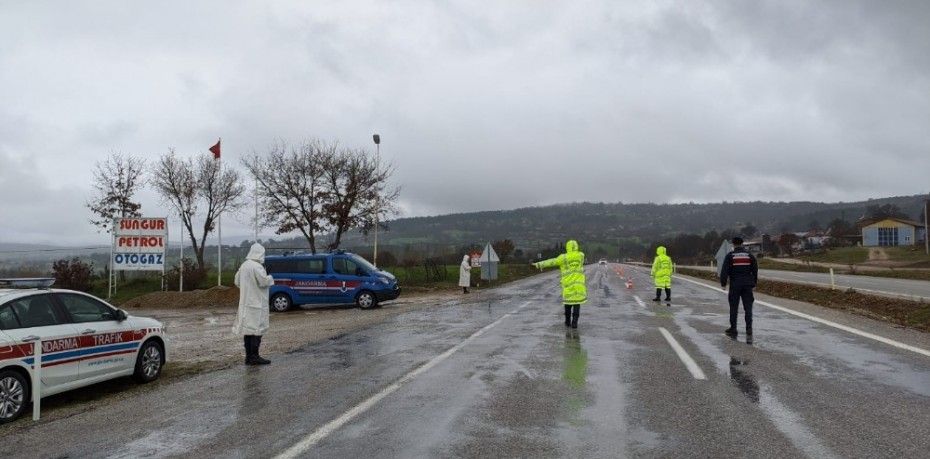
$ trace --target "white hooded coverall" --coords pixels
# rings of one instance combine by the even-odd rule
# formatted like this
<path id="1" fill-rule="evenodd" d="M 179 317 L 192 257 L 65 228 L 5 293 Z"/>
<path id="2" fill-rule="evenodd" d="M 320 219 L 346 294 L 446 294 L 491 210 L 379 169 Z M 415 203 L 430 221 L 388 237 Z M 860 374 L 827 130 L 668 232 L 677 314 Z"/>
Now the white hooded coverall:
<path id="1" fill-rule="evenodd" d="M 459 286 L 465 288 L 470 287 L 471 282 L 471 278 L 470 269 L 471 269 L 470 258 L 468 255 L 465 255 L 461 264 L 460 269 Z"/>
<path id="2" fill-rule="evenodd" d="M 240 267 L 235 276 L 235 284 L 240 290 L 238 313 L 236 320 L 233 326 L 233 333 L 240 335 L 253 335 L 260 336 L 266 333 L 269 327 L 269 289 L 274 283 L 272 276 L 268 275 L 263 265 L 265 254 L 265 250 L 263 246 L 257 243 L 252 245 L 244 263 Z"/>

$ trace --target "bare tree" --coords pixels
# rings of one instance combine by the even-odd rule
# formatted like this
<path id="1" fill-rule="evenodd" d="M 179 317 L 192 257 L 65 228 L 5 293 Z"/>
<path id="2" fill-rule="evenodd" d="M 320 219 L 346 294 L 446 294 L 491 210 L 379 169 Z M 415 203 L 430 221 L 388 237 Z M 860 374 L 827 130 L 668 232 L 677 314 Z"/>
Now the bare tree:
<path id="1" fill-rule="evenodd" d="M 113 153 L 103 162 L 97 162 L 93 174 L 94 196 L 85 204 L 95 216 L 89 220 L 101 231 L 110 232 L 114 218 L 140 217 L 141 204 L 133 200 L 133 196 L 143 183 L 144 161 L 138 158 L 120 153 Z"/>
<path id="2" fill-rule="evenodd" d="M 316 253 L 320 233 L 332 231 L 334 240 L 325 247 L 331 251 L 340 247 L 344 235 L 355 228 L 365 233 L 374 228 L 375 214 L 379 215 L 381 220 L 395 212 L 398 190 L 388 188 L 386 184 L 394 169 L 390 166 L 378 168 L 375 158 L 369 153 L 362 150 L 340 149 L 336 143 L 328 143 L 317 140 L 309 140 L 292 147 L 283 142 L 273 145 L 265 156 L 254 154 L 242 162 L 257 182 L 261 208 L 261 219 L 264 224 L 276 228 L 277 235 L 298 231 L 305 237 L 312 252 Z"/>
<path id="3" fill-rule="evenodd" d="M 335 151 L 335 147 L 311 139 L 293 147 L 282 141 L 273 145 L 265 156 L 253 155 L 243 160 L 243 164 L 257 182 L 260 205 L 260 220 L 264 224 L 275 228 L 278 235 L 298 231 L 305 237 L 312 252 L 316 254 L 316 238 L 318 233 L 325 229 L 326 221 L 323 214 L 324 196 L 326 191 L 324 177 L 326 157 Z"/>
<path id="4" fill-rule="evenodd" d="M 205 269 L 204 250 L 207 236 L 216 229 L 216 221 L 220 214 L 236 210 L 241 206 L 245 188 L 237 171 L 227 168 L 222 170 L 219 162 L 209 155 L 200 155 L 196 158 L 181 159 L 175 153 L 173 149 L 160 158 L 151 173 L 151 183 L 162 198 L 173 207 L 181 219 L 190 239 L 200 269 Z M 195 232 L 193 219 L 201 208 L 204 209 L 202 226 L 199 239 Z"/>
<path id="5" fill-rule="evenodd" d="M 346 150 L 329 153 L 324 164 L 326 188 L 324 210 L 327 221 L 333 233 L 333 239 L 327 249 L 332 250 L 338 249 L 345 234 L 354 229 L 359 229 L 366 234 L 374 227 L 375 215 L 378 215 L 379 227 L 386 227 L 382 223 L 387 216 L 396 212 L 396 199 L 399 193 L 399 189 L 387 187 L 387 182 L 394 170 L 392 166 L 378 167 L 378 162 L 371 154 L 363 150 Z"/>

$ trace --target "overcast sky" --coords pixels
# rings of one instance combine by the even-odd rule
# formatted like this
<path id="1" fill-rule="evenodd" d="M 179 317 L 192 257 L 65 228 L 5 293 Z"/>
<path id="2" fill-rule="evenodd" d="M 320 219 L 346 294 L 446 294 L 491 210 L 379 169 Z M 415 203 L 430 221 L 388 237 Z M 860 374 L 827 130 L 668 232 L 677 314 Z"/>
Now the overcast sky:
<path id="1" fill-rule="evenodd" d="M 80 1 L 57 2 L 0 0 L 0 242 L 107 243 L 87 222 L 92 165 L 116 150 L 153 159 L 173 147 L 183 155 L 201 154 L 221 136 L 226 164 L 237 165 L 241 155 L 266 149 L 276 139 L 324 138 L 355 147 L 371 147 L 371 133 L 382 134 L 382 154 L 395 164 L 406 216 L 582 201 L 667 202 L 737 200 L 847 200 L 930 192 L 930 2 L 818 1 L 724 2 L 618 1 L 380 2 Z M 169 211 L 147 190 L 141 197 L 147 215 L 166 215 Z M 249 235 L 245 216 L 224 222 L 226 235 Z"/>

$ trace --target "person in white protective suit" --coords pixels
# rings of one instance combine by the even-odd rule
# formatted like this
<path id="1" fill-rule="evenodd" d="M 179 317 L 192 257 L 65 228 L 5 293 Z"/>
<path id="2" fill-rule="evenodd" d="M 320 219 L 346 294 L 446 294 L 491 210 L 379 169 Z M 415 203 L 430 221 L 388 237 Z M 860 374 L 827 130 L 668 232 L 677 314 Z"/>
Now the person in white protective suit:
<path id="1" fill-rule="evenodd" d="M 459 286 L 463 288 L 463 294 L 468 294 L 471 281 L 471 276 L 470 272 L 471 268 L 470 259 L 469 255 L 465 255 L 461 264 L 460 269 Z"/>
<path id="2" fill-rule="evenodd" d="M 233 326 L 233 332 L 244 337 L 244 345 L 246 353 L 245 364 L 250 365 L 261 365 L 270 364 L 269 360 L 260 357 L 259 352 L 262 337 L 269 329 L 269 289 L 274 283 L 272 276 L 268 275 L 263 265 L 265 256 L 265 248 L 256 242 L 251 247 L 245 261 L 240 267 L 235 276 L 235 284 L 240 290 L 238 312 L 236 320 Z"/>

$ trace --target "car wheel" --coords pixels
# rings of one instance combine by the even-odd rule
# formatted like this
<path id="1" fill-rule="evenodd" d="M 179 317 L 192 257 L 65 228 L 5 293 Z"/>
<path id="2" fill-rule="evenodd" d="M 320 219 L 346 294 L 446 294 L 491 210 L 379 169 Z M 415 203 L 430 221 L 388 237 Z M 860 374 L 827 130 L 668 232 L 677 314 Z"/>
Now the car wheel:
<path id="1" fill-rule="evenodd" d="M 291 308 L 293 304 L 290 296 L 284 293 L 278 293 L 273 295 L 270 300 L 271 310 L 275 312 L 286 312 Z"/>
<path id="2" fill-rule="evenodd" d="M 356 303 L 360 309 L 371 309 L 377 307 L 377 298 L 372 292 L 364 291 L 359 293 L 356 299 Z"/>
<path id="3" fill-rule="evenodd" d="M 21 415 L 30 399 L 30 388 L 24 376 L 16 371 L 5 370 L 0 372 L 0 424 L 11 422 Z"/>
<path id="4" fill-rule="evenodd" d="M 157 341 L 151 340 L 144 343 L 138 354 L 135 369 L 134 378 L 141 383 L 148 383 L 154 381 L 159 377 L 165 363 L 164 352 L 162 346 Z"/>

